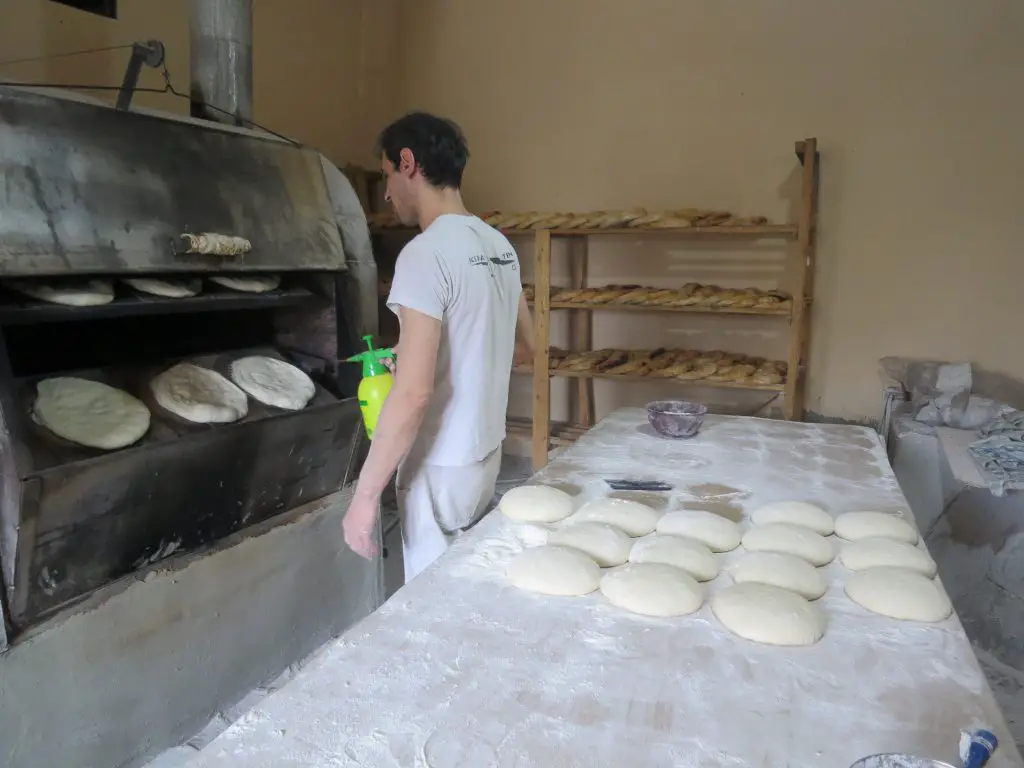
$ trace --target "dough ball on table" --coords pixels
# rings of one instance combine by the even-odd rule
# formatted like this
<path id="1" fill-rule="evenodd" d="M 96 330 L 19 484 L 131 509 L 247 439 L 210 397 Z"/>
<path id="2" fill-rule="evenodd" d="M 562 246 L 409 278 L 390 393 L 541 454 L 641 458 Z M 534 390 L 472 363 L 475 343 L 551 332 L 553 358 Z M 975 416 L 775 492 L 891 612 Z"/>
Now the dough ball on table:
<path id="1" fill-rule="evenodd" d="M 225 377 L 212 370 L 188 363 L 180 363 L 151 379 L 150 387 L 155 400 L 162 408 L 184 420 L 196 423 L 225 423 L 237 421 L 247 415 L 248 401 L 245 393 Z"/>
<path id="2" fill-rule="evenodd" d="M 662 534 L 693 539 L 704 544 L 714 552 L 724 552 L 732 550 L 739 546 L 741 539 L 740 530 L 737 524 L 715 513 L 704 510 L 677 510 L 666 513 L 657 523 L 657 532 Z"/>
<path id="3" fill-rule="evenodd" d="M 566 523 L 571 524 L 586 522 L 601 523 L 618 527 L 632 537 L 644 536 L 654 531 L 659 517 L 658 513 L 650 507 L 639 502 L 617 498 L 599 498 L 585 503 Z"/>
<path id="4" fill-rule="evenodd" d="M 686 572 L 698 581 L 710 581 L 718 575 L 720 568 L 716 558 L 709 548 L 699 541 L 682 537 L 659 534 L 636 540 L 629 555 L 630 563 L 658 563 L 679 568 Z"/>
<path id="5" fill-rule="evenodd" d="M 834 520 L 829 514 L 819 507 L 809 503 L 797 501 L 783 501 L 761 506 L 751 514 L 751 521 L 756 524 L 783 523 L 805 527 L 823 536 L 831 535 L 835 529 Z"/>
<path id="6" fill-rule="evenodd" d="M 845 544 L 840 550 L 839 559 L 842 564 L 851 571 L 857 571 L 879 567 L 899 567 L 919 573 L 931 579 L 938 573 L 936 563 L 925 550 L 903 541 L 880 537 L 869 537 Z"/>
<path id="7" fill-rule="evenodd" d="M 150 425 L 150 411 L 143 403 L 126 392 L 99 382 L 75 377 L 56 377 L 38 381 L 33 412 L 35 421 L 63 439 L 88 447 L 106 450 L 114 450 L 134 444 L 145 435 Z"/>
<path id="8" fill-rule="evenodd" d="M 513 585 L 526 591 L 555 596 L 579 596 L 589 594 L 597 589 L 601 578 L 601 569 L 594 560 L 577 549 L 552 545 L 529 548 L 520 554 L 508 566 L 507 575 Z"/>
<path id="9" fill-rule="evenodd" d="M 836 535 L 845 540 L 852 541 L 873 537 L 881 537 L 893 539 L 915 545 L 920 538 L 914 526 L 898 514 L 873 511 L 856 511 L 842 514 L 836 520 Z"/>
<path id="10" fill-rule="evenodd" d="M 236 385 L 260 403 L 284 410 L 296 411 L 303 409 L 314 396 L 316 391 L 313 381 L 300 369 L 295 366 L 278 359 L 264 356 L 249 356 L 234 361 L 230 367 L 231 378 Z"/>
<path id="11" fill-rule="evenodd" d="M 824 634 L 826 623 L 824 614 L 818 608 L 796 593 L 775 586 L 752 582 L 746 582 L 732 585 L 716 593 L 711 600 L 712 612 L 725 628 L 743 638 L 760 643 L 782 646 L 806 646 L 816 643 Z"/>
<path id="12" fill-rule="evenodd" d="M 573 501 L 569 494 L 559 489 L 542 485 L 523 485 L 511 489 L 502 496 L 498 505 L 499 510 L 510 519 L 520 522 L 547 523 L 557 522 L 567 517 L 572 513 Z"/>
<path id="13" fill-rule="evenodd" d="M 845 582 L 845 592 L 852 601 L 872 612 L 896 619 L 931 623 L 945 620 L 952 612 L 952 604 L 946 593 L 937 581 L 907 569 L 890 567 L 878 567 L 855 572 Z"/>
<path id="14" fill-rule="evenodd" d="M 626 562 L 629 557 L 634 540 L 618 527 L 600 523 L 579 523 L 574 525 L 566 526 L 551 533 L 548 539 L 548 544 L 563 546 L 579 550 L 593 559 L 602 567 L 618 566 Z"/>
<path id="15" fill-rule="evenodd" d="M 816 566 L 826 565 L 834 559 L 835 553 L 832 544 L 824 537 L 804 527 L 779 523 L 752 526 L 742 537 L 742 546 L 750 552 L 772 552 L 797 556 Z"/>
<path id="16" fill-rule="evenodd" d="M 613 604 L 631 612 L 648 616 L 661 617 L 679 616 L 694 613 L 703 603 L 703 589 L 692 577 L 682 570 L 669 565 L 657 563 L 630 563 L 607 573 L 600 579 L 600 591 Z"/>
<path id="17" fill-rule="evenodd" d="M 819 570 L 805 559 L 793 555 L 771 552 L 754 552 L 746 555 L 730 566 L 728 570 L 735 583 L 757 583 L 770 585 L 794 592 L 808 600 L 817 600 L 827 591 L 827 583 Z"/>

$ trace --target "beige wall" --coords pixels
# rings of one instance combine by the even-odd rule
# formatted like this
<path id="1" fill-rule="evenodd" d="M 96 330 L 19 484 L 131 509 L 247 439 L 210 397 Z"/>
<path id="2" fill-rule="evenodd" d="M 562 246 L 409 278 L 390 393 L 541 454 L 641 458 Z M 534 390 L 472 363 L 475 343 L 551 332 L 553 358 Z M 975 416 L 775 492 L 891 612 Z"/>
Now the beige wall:
<path id="1" fill-rule="evenodd" d="M 397 77 L 398 69 L 390 63 L 388 43 L 374 43 L 391 21 L 396 5 L 395 0 L 373 3 L 360 0 L 258 0 L 254 4 L 254 103 L 256 122 L 317 147 L 337 163 L 372 161 L 372 130 L 393 111 L 397 81 L 388 87 L 365 88 L 367 81 L 379 86 Z M 153 38 L 161 40 L 167 48 L 167 64 L 176 91 L 189 93 L 188 0 L 129 0 L 119 3 L 119 20 L 111 21 L 46 0 L 0 0 L 0 61 L 117 45 Z M 120 51 L 0 66 L 0 77 L 100 85 L 120 85 L 129 51 Z M 139 105 L 187 114 L 188 100 L 169 95 L 143 93 L 136 96 Z M 162 89 L 164 83 L 158 70 L 144 69 L 139 86 Z M 116 94 L 91 91 L 92 95 L 112 101 Z M 382 61 L 390 68 L 382 74 Z"/>
<path id="2" fill-rule="evenodd" d="M 1018 96 L 1024 86 L 1024 5 L 1014 0 L 721 0 L 520 0 L 514 3 L 473 0 L 411 1 L 402 105 L 444 112 L 464 125 L 473 155 L 467 181 L 468 200 L 480 208 L 545 209 L 707 205 L 786 219 L 794 182 L 793 140 L 817 135 L 822 153 L 820 235 L 808 408 L 836 417 L 876 417 L 881 403 L 876 360 L 887 353 L 964 359 L 1024 377 L 1024 344 L 1009 331 L 1024 325 L 1024 260 L 1019 252 L 1024 235 L 1024 110 Z M 679 246 L 599 246 L 598 280 L 662 278 L 670 283 L 724 277 L 770 284 L 779 278 L 776 258 L 763 271 L 749 254 L 728 252 L 724 269 L 714 266 L 720 254 Z M 733 321 L 722 335 L 701 336 L 688 316 L 676 322 L 606 315 L 597 319 L 598 341 L 728 343 L 742 350 L 757 345 L 763 333 L 777 347 L 779 334 L 759 321 Z M 605 394 L 604 408 L 616 400 L 647 398 L 635 388 Z"/>
<path id="3" fill-rule="evenodd" d="M 877 359 L 886 353 L 965 359 L 1024 378 L 1024 345 L 1005 329 L 1021 327 L 1024 260 L 1018 254 L 1024 226 L 1016 210 L 1024 197 L 1024 111 L 1017 96 L 1024 84 L 1024 49 L 1015 38 L 1024 23 L 1024 6 L 1015 0 L 721 0 L 518 0 L 261 0 L 255 3 L 255 100 L 257 121 L 322 148 L 336 162 L 372 163 L 373 135 L 389 117 L 414 106 L 446 113 L 464 125 L 473 151 L 466 187 L 470 204 L 481 209 L 580 209 L 625 206 L 715 206 L 787 220 L 796 190 L 794 140 L 817 135 L 822 151 L 820 235 L 808 408 L 832 416 L 873 417 L 880 405 Z M 122 3 L 121 20 L 108 22 L 44 0 L 3 0 L 0 60 L 157 37 L 165 42 L 175 86 L 185 92 L 189 80 L 186 0 L 134 0 Z M 593 244 L 593 280 L 678 284 L 695 279 L 731 285 L 788 285 L 779 248 L 698 250 L 683 241 L 671 244 Z M 603 314 L 594 318 L 597 344 L 716 346 L 783 355 L 786 329 L 779 321 Z M 0 67 L 3 76 L 117 84 L 128 52 Z M 662 395 L 656 385 L 601 385 L 597 397 L 600 410 Z M 144 95 L 140 104 L 184 111 L 188 104 L 170 96 Z M 516 382 L 512 403 L 522 413 L 527 384 Z M 160 87 L 158 73 L 145 71 L 142 84 Z"/>

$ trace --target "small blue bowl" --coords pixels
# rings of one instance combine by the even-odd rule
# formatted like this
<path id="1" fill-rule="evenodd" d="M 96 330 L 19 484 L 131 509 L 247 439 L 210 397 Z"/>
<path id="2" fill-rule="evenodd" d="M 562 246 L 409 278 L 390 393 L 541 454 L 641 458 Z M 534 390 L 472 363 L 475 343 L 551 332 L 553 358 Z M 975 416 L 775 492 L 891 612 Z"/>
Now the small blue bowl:
<path id="1" fill-rule="evenodd" d="M 708 410 L 706 406 L 686 401 L 672 400 L 650 402 L 646 407 L 649 423 L 658 434 L 671 439 L 691 438 L 698 433 Z"/>

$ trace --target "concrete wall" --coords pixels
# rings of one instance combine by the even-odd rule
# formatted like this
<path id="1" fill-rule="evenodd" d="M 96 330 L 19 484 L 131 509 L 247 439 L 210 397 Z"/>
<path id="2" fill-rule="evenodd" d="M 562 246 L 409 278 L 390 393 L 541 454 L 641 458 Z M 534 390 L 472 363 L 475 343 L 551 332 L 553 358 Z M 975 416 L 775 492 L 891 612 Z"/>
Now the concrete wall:
<path id="1" fill-rule="evenodd" d="M 0 766 L 10 768 L 117 768 L 135 764 L 194 735 L 214 717 L 374 609 L 383 596 L 380 563 L 366 564 L 342 545 L 341 517 L 348 505 L 348 494 L 294 513 L 290 521 L 249 538 L 225 540 L 215 553 L 185 558 L 103 591 L 79 611 L 34 631 L 0 658 Z"/>

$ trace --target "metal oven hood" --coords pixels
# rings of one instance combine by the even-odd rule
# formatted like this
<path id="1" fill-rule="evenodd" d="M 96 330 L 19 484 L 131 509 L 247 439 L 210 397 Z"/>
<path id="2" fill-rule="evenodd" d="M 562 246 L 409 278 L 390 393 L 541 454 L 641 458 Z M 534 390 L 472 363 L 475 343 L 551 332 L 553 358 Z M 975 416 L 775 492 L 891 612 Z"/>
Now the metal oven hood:
<path id="1" fill-rule="evenodd" d="M 169 120 L 0 87 L 0 209 L 0 277 L 91 274 L 253 271 L 344 270 L 345 259 L 318 152 L 249 134 L 225 132 L 222 128 Z M 253 249 L 241 260 L 175 256 L 181 233 L 213 232 L 249 238 Z"/>

